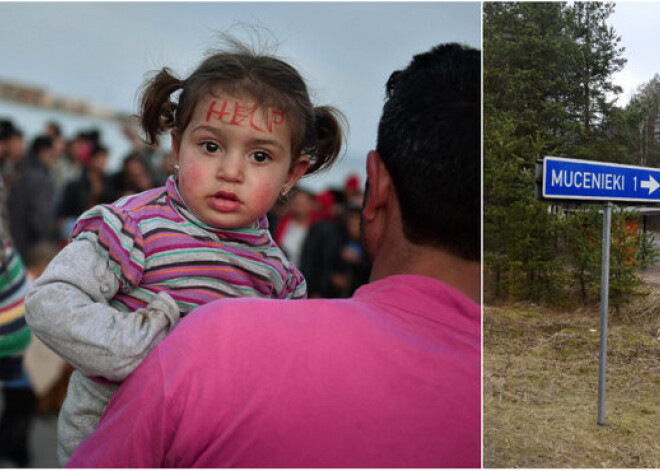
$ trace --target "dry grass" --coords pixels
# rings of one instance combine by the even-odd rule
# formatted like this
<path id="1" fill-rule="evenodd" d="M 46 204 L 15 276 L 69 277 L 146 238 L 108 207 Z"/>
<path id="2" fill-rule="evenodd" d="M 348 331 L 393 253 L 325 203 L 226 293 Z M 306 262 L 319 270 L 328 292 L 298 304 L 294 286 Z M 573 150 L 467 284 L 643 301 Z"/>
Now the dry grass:
<path id="1" fill-rule="evenodd" d="M 651 288 L 651 293 L 628 307 L 618 319 L 610 319 L 608 327 L 608 357 L 606 390 L 605 425 L 597 426 L 599 328 L 599 308 L 561 312 L 526 304 L 484 308 L 484 467 L 565 468 L 569 467 L 610 468 L 660 468 L 660 292 Z"/>

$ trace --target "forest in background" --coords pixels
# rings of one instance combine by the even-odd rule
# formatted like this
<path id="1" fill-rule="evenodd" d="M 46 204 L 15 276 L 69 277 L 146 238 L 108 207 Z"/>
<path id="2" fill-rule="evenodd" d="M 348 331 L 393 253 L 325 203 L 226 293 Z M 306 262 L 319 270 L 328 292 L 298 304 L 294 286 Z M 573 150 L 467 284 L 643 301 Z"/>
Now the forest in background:
<path id="1" fill-rule="evenodd" d="M 608 21 L 616 6 L 612 3 L 589 2 L 505 3 L 484 2 L 483 8 L 484 104 L 484 235 L 485 302 L 525 300 L 560 305 L 588 304 L 598 299 L 600 287 L 602 220 L 602 205 L 559 205 L 535 200 L 534 193 L 536 161 L 548 155 L 653 167 L 660 167 L 660 74 L 640 86 L 626 106 L 616 106 L 616 99 L 622 90 L 613 81 L 613 75 L 624 67 L 626 60 L 620 37 Z M 610 305 L 617 310 L 637 295 L 642 281 L 637 274 L 658 256 L 652 237 L 642 231 L 639 215 L 629 209 L 615 208 L 612 224 L 612 243 L 610 259 Z"/>

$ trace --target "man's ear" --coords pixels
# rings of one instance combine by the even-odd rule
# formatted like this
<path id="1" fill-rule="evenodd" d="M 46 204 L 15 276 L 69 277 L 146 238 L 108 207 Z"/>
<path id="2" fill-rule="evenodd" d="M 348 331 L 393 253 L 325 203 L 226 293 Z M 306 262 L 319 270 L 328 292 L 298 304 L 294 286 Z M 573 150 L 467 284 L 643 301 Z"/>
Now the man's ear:
<path id="1" fill-rule="evenodd" d="M 389 197 L 393 187 L 390 175 L 381 158 L 377 151 L 371 150 L 367 157 L 367 172 L 368 190 L 365 199 L 363 211 L 363 218 L 366 220 L 372 220 L 376 215 L 377 211 L 387 203 Z"/>
<path id="2" fill-rule="evenodd" d="M 291 167 L 289 170 L 287 177 L 282 187 L 280 194 L 283 197 L 293 188 L 300 178 L 304 175 L 308 168 L 310 164 L 310 158 L 306 155 L 301 155 Z"/>

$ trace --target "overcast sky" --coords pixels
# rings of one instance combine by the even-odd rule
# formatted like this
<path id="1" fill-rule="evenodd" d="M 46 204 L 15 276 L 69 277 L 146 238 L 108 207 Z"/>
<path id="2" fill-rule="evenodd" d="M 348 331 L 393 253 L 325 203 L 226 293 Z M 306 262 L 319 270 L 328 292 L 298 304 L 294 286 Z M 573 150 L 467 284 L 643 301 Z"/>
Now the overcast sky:
<path id="1" fill-rule="evenodd" d="M 660 29 L 657 24 L 660 19 L 660 3 L 654 2 L 616 2 L 615 12 L 610 18 L 610 23 L 621 37 L 621 43 L 626 49 L 623 56 L 628 60 L 623 70 L 615 75 L 615 81 L 624 89 L 617 102 L 618 106 L 624 106 L 637 90 L 639 86 L 653 78 L 656 73 L 660 75 Z"/>
<path id="2" fill-rule="evenodd" d="M 136 112 L 136 93 L 147 72 L 168 65 L 181 75 L 189 72 L 214 43 L 214 32 L 224 30 L 238 22 L 266 26 L 280 42 L 279 53 L 301 71 L 308 81 L 316 104 L 335 104 L 347 114 L 350 122 L 349 157 L 361 157 L 374 145 L 377 122 L 382 105 L 384 84 L 391 71 L 405 66 L 413 55 L 441 42 L 456 41 L 480 47 L 480 3 L 413 3 L 273 3 L 154 3 L 8 3 L 0 1 L 0 77 L 14 79 L 47 89 L 52 93 L 82 98 L 107 107 L 131 113 Z M 660 14 L 660 2 L 618 2 L 610 21 L 622 38 L 627 65 L 614 79 L 625 89 L 617 104 L 624 105 L 639 86 L 660 72 L 660 29 L 657 25 Z"/>
<path id="3" fill-rule="evenodd" d="M 377 122 L 382 108 L 385 82 L 392 71 L 406 66 L 414 54 L 425 51 L 442 42 L 458 42 L 481 48 L 481 7 L 479 3 L 447 3 L 214 3 L 0 3 L 0 77 L 14 79 L 45 88 L 53 94 L 78 97 L 112 109 L 133 113 L 137 111 L 136 94 L 147 72 L 167 66 L 181 75 L 188 73 L 199 63 L 204 53 L 214 45 L 215 32 L 225 30 L 238 22 L 267 27 L 279 41 L 278 53 L 298 69 L 307 80 L 314 104 L 332 104 L 347 114 L 350 126 L 348 157 L 361 159 L 375 145 Z"/>

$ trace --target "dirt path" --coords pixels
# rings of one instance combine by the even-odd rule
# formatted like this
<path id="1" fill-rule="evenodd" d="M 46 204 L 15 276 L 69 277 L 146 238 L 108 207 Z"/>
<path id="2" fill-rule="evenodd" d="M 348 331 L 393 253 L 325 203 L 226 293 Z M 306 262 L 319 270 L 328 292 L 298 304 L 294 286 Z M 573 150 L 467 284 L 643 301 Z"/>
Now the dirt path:
<path id="1" fill-rule="evenodd" d="M 660 289 L 660 257 L 655 261 L 655 264 L 640 272 L 640 276 L 645 280 L 646 284 L 651 285 L 651 287 Z M 660 249 L 660 233 L 652 233 L 654 237 L 655 243 L 656 248 Z"/>
<path id="2" fill-rule="evenodd" d="M 653 265 L 644 270 L 640 272 L 641 277 L 644 279 L 646 283 L 650 285 L 654 285 L 660 288 L 660 265 Z"/>

